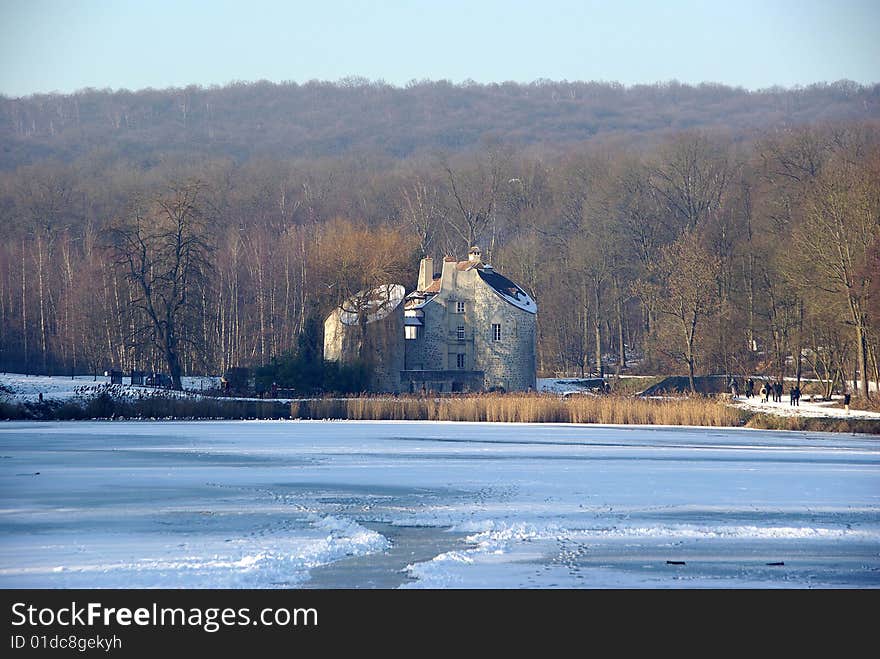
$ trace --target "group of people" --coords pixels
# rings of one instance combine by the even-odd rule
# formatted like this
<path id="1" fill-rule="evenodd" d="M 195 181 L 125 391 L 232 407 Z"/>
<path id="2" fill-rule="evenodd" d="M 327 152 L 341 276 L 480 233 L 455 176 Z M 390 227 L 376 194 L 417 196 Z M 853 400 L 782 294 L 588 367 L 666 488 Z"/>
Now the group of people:
<path id="1" fill-rule="evenodd" d="M 781 381 L 774 382 L 766 381 L 762 381 L 759 393 L 762 398 L 762 402 L 768 402 L 772 396 L 773 402 L 782 402 L 783 389 L 783 385 Z M 790 405 L 799 406 L 799 402 L 801 395 L 801 391 L 799 386 L 795 386 L 790 389 Z M 755 394 L 755 382 L 753 378 L 748 378 L 745 383 L 745 394 L 746 398 L 752 398 Z M 733 397 L 737 398 L 739 394 L 739 388 L 735 379 L 731 378 L 729 386 Z"/>
<path id="2" fill-rule="evenodd" d="M 783 386 L 782 382 L 778 381 L 774 383 L 768 381 L 766 382 L 762 382 L 760 393 L 762 397 L 762 402 L 768 402 L 769 397 L 772 397 L 773 402 L 782 402 Z"/>

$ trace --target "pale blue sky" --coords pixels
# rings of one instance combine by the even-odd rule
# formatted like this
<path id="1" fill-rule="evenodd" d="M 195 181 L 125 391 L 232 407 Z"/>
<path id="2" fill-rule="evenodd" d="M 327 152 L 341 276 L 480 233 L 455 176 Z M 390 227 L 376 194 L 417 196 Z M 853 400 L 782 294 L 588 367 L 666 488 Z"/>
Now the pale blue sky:
<path id="1" fill-rule="evenodd" d="M 141 89 L 147 87 L 224 84 L 234 80 L 334 80 L 353 75 L 404 86 L 411 79 L 493 82 L 549 79 L 618 81 L 627 85 L 676 79 L 686 83 L 718 82 L 752 89 L 848 79 L 863 83 L 880 82 L 880 0 L 664 0 L 545 0 L 401 1 L 315 0 L 310 2 L 253 0 L 247 2 L 175 0 L 0 0 L 0 92 L 10 97 L 50 91 L 70 92 L 84 87 Z"/>

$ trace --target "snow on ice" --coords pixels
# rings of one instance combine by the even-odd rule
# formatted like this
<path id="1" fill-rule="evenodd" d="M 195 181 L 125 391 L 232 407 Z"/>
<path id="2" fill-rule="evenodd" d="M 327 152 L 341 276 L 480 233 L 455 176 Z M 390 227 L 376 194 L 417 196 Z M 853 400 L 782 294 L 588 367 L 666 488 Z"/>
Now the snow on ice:
<path id="1" fill-rule="evenodd" d="M 423 526 L 464 538 L 457 547 L 438 550 L 432 559 L 396 567 L 411 578 L 404 587 L 515 588 L 880 587 L 880 445 L 870 437 L 741 429 L 461 423 L 275 421 L 271 422 L 8 422 L 0 425 L 0 530 L 0 587 L 295 587 L 308 585 L 311 569 L 350 557 L 381 557 L 391 542 L 370 525 Z"/>

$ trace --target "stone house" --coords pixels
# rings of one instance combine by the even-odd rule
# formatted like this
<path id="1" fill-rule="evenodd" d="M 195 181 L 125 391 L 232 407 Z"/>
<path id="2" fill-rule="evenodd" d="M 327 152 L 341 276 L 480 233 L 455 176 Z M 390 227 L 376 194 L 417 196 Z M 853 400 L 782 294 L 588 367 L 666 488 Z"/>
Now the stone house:
<path id="1" fill-rule="evenodd" d="M 352 359 L 364 354 L 363 345 L 381 345 L 383 351 L 371 350 L 369 354 L 376 373 L 374 390 L 399 393 L 484 391 L 488 390 L 527 391 L 536 387 L 536 302 L 518 286 L 482 261 L 480 250 L 473 246 L 465 262 L 446 256 L 436 277 L 432 258 L 421 259 L 417 288 L 404 298 L 403 304 L 383 304 L 388 311 L 380 318 L 361 323 L 359 336 L 367 336 L 354 342 L 343 338 L 353 334 L 353 318 L 341 309 L 334 310 L 325 323 L 325 360 Z"/>

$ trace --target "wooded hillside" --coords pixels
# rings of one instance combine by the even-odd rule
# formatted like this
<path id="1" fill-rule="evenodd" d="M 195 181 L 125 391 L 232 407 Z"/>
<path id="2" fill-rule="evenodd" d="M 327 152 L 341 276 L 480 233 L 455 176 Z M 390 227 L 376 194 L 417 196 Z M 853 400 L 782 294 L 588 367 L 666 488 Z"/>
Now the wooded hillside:
<path id="1" fill-rule="evenodd" d="M 6 169 L 49 157 L 69 161 L 100 149 L 104 157 L 125 158 L 145 164 L 168 158 L 229 157 L 239 162 L 260 156 L 287 159 L 346 155 L 355 152 L 398 158 L 434 151 L 452 152 L 476 147 L 488 135 L 519 146 L 601 142 L 618 145 L 654 145 L 677 131 L 696 129 L 723 130 L 739 139 L 749 139 L 758 131 L 832 120 L 858 120 L 880 117 L 880 84 L 868 87 L 845 81 L 793 89 L 776 88 L 755 92 L 713 84 L 690 86 L 675 82 L 627 87 L 615 83 L 537 81 L 530 84 L 452 84 L 446 81 L 414 82 L 403 89 L 358 78 L 335 83 L 312 81 L 306 84 L 238 83 L 224 87 L 129 91 L 84 90 L 72 95 L 38 95 L 20 99 L 0 98 L 0 141 L 3 149 L 0 164 Z"/>

